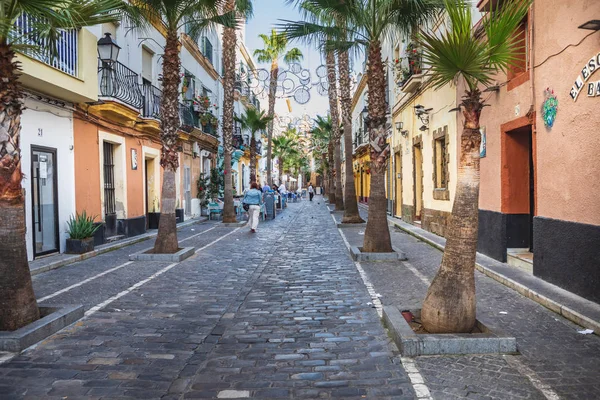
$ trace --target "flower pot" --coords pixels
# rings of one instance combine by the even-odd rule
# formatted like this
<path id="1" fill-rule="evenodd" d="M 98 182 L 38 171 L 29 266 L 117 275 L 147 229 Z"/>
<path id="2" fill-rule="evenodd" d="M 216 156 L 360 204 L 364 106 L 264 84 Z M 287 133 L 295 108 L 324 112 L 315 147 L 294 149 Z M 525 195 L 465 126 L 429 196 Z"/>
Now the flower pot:
<path id="1" fill-rule="evenodd" d="M 159 222 L 160 220 L 160 213 L 158 212 L 152 212 L 148 213 L 148 229 L 158 229 Z"/>
<path id="2" fill-rule="evenodd" d="M 81 254 L 89 252 L 94 250 L 94 237 L 91 237 L 83 239 L 74 239 L 68 238 L 66 241 L 66 253 L 71 254 Z"/>
<path id="3" fill-rule="evenodd" d="M 184 222 L 184 209 L 176 209 L 176 223 L 179 223 Z"/>

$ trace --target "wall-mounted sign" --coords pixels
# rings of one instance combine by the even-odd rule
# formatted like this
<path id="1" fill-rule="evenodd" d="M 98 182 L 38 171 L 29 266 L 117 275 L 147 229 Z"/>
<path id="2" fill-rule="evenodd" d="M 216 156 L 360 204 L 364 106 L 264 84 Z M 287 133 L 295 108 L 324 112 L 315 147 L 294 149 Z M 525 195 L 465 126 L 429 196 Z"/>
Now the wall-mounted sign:
<path id="1" fill-rule="evenodd" d="M 133 148 L 131 150 L 131 166 L 132 170 L 137 170 L 138 166 L 137 150 Z"/>
<path id="2" fill-rule="evenodd" d="M 485 158 L 486 156 L 487 143 L 486 140 L 486 128 L 484 127 L 480 127 L 481 140 L 480 147 L 480 158 Z"/>
<path id="3" fill-rule="evenodd" d="M 548 88 L 544 91 L 545 98 L 544 102 L 542 106 L 542 115 L 545 126 L 552 129 L 556 116 L 558 107 L 558 100 L 552 89 Z"/>
<path id="4" fill-rule="evenodd" d="M 600 53 L 592 57 L 583 67 L 580 74 L 575 81 L 570 92 L 570 95 L 574 101 L 576 101 L 581 91 L 586 90 L 588 97 L 600 96 L 600 81 L 596 81 L 588 82 L 589 79 L 594 72 L 600 68 Z"/>

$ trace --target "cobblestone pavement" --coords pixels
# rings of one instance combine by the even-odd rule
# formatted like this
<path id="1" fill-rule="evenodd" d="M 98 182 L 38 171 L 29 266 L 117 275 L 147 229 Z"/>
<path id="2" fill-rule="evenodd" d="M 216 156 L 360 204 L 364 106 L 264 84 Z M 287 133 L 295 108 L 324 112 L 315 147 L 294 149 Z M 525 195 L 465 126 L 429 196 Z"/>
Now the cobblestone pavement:
<path id="1" fill-rule="evenodd" d="M 127 255 L 151 246 L 153 242 L 148 241 L 36 276 L 33 280 L 37 296 L 47 304 L 84 304 L 87 311 L 85 318 L 0 366 L 0 399 L 89 399 L 276 398 L 411 399 L 415 397 L 412 387 L 374 310 L 368 305 L 370 297 L 324 205 L 317 202 L 293 204 L 274 221 L 261 223 L 258 234 L 250 234 L 247 228 L 235 229 L 207 223 L 186 228 L 179 234 L 185 245 L 198 248 L 195 256 L 179 264 L 128 262 Z"/>
<path id="2" fill-rule="evenodd" d="M 477 399 L 600 399 L 600 337 L 593 335 L 583 335 L 578 333 L 582 328 L 477 271 L 476 278 L 478 303 L 476 312 L 491 322 L 492 328 L 500 329 L 516 337 L 520 355 L 512 356 L 490 355 L 418 357 L 416 363 L 435 399 L 454 399 L 458 398 Z M 408 308 L 420 305 L 426 294 L 428 283 L 434 276 L 441 261 L 442 252 L 395 228 L 390 228 L 393 245 L 406 253 L 408 261 L 400 263 L 361 263 L 376 291 L 382 295 L 380 299 L 384 305 L 396 305 Z M 342 229 L 351 244 L 361 242 L 364 229 L 357 228 Z"/>

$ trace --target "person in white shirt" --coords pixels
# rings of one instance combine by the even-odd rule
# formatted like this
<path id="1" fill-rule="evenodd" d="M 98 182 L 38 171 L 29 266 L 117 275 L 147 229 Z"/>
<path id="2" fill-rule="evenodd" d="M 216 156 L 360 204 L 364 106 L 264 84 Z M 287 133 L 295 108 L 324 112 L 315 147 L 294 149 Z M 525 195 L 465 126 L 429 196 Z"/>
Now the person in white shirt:
<path id="1" fill-rule="evenodd" d="M 278 189 L 279 193 L 283 196 L 285 196 L 287 194 L 287 190 L 285 185 L 286 184 L 282 182 Z"/>
<path id="2" fill-rule="evenodd" d="M 312 185 L 312 183 L 309 183 L 308 189 L 309 197 L 310 201 L 312 201 L 314 196 L 314 189 Z"/>

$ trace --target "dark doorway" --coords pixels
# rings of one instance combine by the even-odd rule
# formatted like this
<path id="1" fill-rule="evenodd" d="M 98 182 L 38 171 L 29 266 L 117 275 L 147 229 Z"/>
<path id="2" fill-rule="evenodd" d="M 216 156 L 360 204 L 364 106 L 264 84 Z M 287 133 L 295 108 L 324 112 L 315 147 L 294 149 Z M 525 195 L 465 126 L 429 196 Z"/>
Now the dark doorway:
<path id="1" fill-rule="evenodd" d="M 104 201 L 105 223 L 105 231 L 107 237 L 115 236 L 117 232 L 116 199 L 115 194 L 114 160 L 114 144 L 104 141 L 103 146 L 104 164 L 103 162 L 104 182 Z"/>
<path id="2" fill-rule="evenodd" d="M 32 160 L 31 166 L 32 198 L 33 248 L 35 257 L 60 251 L 59 250 L 58 209 L 58 200 L 56 158 L 56 149 L 32 146 L 31 150 Z"/>
<path id="3" fill-rule="evenodd" d="M 414 145 L 413 159 L 414 173 L 413 171 L 414 205 L 414 220 L 420 222 L 422 218 L 423 196 L 423 161 L 421 144 Z"/>

